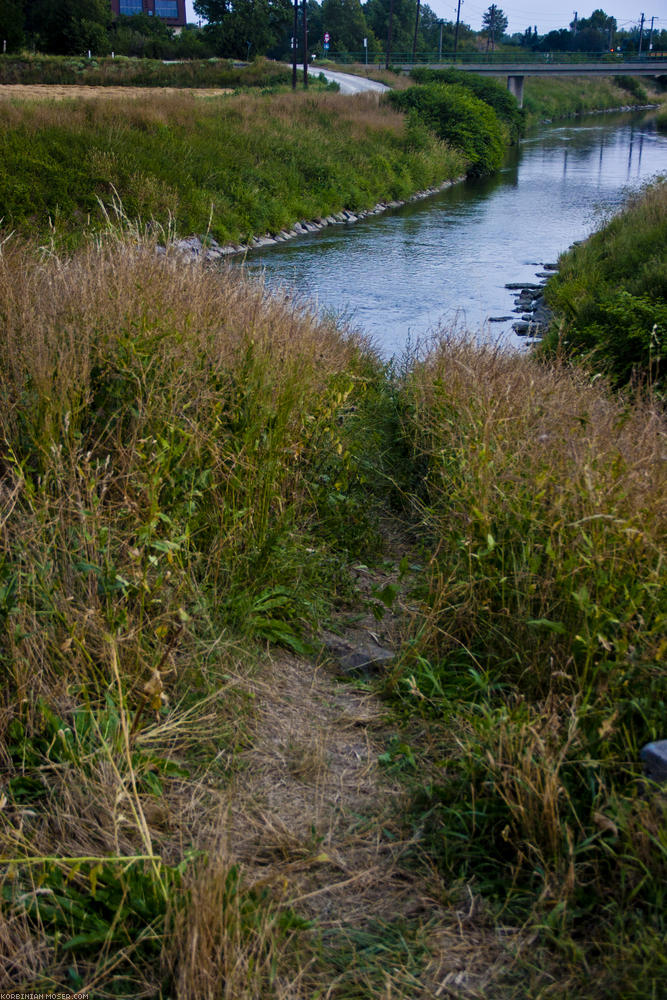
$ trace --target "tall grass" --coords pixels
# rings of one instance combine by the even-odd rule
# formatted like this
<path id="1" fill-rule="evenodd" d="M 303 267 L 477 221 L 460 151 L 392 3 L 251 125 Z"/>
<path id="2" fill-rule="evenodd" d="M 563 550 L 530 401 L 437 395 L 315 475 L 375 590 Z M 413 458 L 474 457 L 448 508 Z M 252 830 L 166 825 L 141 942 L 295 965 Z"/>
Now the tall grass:
<path id="1" fill-rule="evenodd" d="M 544 346 L 551 350 L 558 341 L 574 357 L 587 359 L 599 369 L 609 374 L 618 386 L 634 380 L 652 383 L 657 389 L 664 379 L 667 336 L 667 181 L 659 179 L 631 196 L 617 214 L 607 221 L 585 242 L 562 256 L 560 273 L 549 281 L 547 296 L 558 317 Z"/>
<path id="2" fill-rule="evenodd" d="M 242 739 L 245 667 L 234 647 L 243 636 L 300 650 L 341 583 L 346 550 L 365 552 L 365 515 L 355 500 L 356 462 L 341 442 L 341 422 L 376 365 L 363 343 L 321 322 L 287 296 L 268 297 L 260 285 L 156 255 L 154 241 L 131 232 L 121 239 L 111 233 L 67 259 L 5 237 L 0 256 L 0 303 L 6 345 L 0 367 L 1 423 L 0 617 L 2 621 L 0 735 L 3 775 L 0 855 L 3 859 L 0 982 L 4 987 L 97 988 L 133 995 L 156 992 L 165 968 L 182 996 L 193 972 L 205 995 L 218 995 L 223 976 L 228 996 L 270 996 L 280 935 L 289 931 L 288 915 L 270 916 L 269 900 L 245 892 L 241 875 L 219 857 L 217 800 L 198 766 L 232 755 Z M 332 504 L 347 527 L 344 537 L 330 531 Z M 199 941 L 196 921 L 210 913 Z"/>
<path id="3" fill-rule="evenodd" d="M 406 127 L 405 118 L 387 106 L 379 106 L 373 94 L 348 99 L 333 94 L 289 95 L 226 97 L 204 101 L 187 94 L 137 100 L 129 107 L 121 100 L 66 102 L 3 103 L 0 112 L 0 214 L 6 226 L 39 233 L 43 238 L 54 233 L 75 242 L 86 229 L 105 225 L 100 205 L 109 207 L 119 195 L 128 216 L 175 226 L 181 233 L 206 233 L 223 242 L 290 227 L 298 220 L 324 216 L 342 209 L 368 208 L 382 200 L 398 199 L 463 173 L 466 157 L 430 136 Z"/>
<path id="4" fill-rule="evenodd" d="M 411 645 L 394 683 L 406 702 L 432 719 L 429 778 L 415 805 L 429 849 L 449 876 L 469 879 L 495 903 L 499 920 L 528 922 L 543 944 L 583 949 L 587 958 L 586 982 L 574 975 L 571 996 L 654 996 L 666 968 L 658 943 L 662 934 L 667 847 L 663 796 L 641 783 L 639 748 L 648 740 L 664 737 L 667 583 L 664 548 L 667 526 L 664 412 L 651 400 L 628 403 L 582 372 L 469 344 L 444 341 L 409 374 L 403 393 L 404 433 L 423 476 L 417 496 L 410 497 L 429 559 L 423 614 L 415 614 Z M 641 931 L 655 952 L 629 946 L 638 927 L 637 909 L 646 914 Z"/>
<path id="5" fill-rule="evenodd" d="M 528 77 L 525 82 L 524 93 L 524 106 L 529 123 L 538 121 L 544 118 L 555 119 L 567 117 L 593 111 L 624 107 L 629 104 L 645 103 L 647 98 L 646 93 L 639 98 L 618 82 L 618 77 L 609 76 L 595 79 L 584 77 L 563 78 L 556 80 L 538 77 Z"/>

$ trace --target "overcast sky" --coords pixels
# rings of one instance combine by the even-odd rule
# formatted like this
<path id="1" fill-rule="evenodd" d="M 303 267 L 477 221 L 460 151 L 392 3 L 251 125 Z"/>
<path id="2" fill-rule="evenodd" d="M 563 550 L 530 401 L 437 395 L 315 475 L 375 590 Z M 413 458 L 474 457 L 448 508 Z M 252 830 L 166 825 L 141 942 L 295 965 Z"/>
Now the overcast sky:
<path id="1" fill-rule="evenodd" d="M 578 9 L 579 17 L 588 17 L 599 5 L 608 14 L 615 17 L 619 27 L 628 29 L 639 23 L 640 13 L 644 12 L 648 29 L 651 17 L 655 16 L 655 28 L 667 29 L 667 0 L 646 0 L 647 6 L 639 6 L 627 0 L 610 0 L 597 4 L 589 2 L 585 6 L 577 8 L 577 0 L 571 0 L 569 7 L 565 0 L 543 0 L 538 4 L 532 4 L 527 0 L 495 0 L 509 19 L 508 33 L 522 32 L 529 26 L 537 26 L 540 35 L 559 28 L 567 28 L 574 15 L 574 10 Z M 491 0 L 461 0 L 461 20 L 479 31 L 483 13 L 487 10 Z M 437 15 L 443 19 L 456 21 L 456 0 L 426 0 Z M 189 23 L 197 23 L 193 8 L 193 0 L 186 0 Z"/>

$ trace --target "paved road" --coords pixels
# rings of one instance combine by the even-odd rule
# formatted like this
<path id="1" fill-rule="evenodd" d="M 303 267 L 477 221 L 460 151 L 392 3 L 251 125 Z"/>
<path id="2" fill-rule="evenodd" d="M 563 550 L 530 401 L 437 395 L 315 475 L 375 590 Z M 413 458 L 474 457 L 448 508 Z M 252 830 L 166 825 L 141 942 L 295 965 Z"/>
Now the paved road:
<path id="1" fill-rule="evenodd" d="M 381 83 L 362 77 L 322 68 L 314 64 L 309 64 L 309 74 L 315 76 L 322 74 L 328 81 L 334 81 L 338 83 L 342 94 L 351 95 L 369 91 L 382 92 L 389 90 L 390 88 Z M 302 70 L 302 66 L 298 68 Z"/>

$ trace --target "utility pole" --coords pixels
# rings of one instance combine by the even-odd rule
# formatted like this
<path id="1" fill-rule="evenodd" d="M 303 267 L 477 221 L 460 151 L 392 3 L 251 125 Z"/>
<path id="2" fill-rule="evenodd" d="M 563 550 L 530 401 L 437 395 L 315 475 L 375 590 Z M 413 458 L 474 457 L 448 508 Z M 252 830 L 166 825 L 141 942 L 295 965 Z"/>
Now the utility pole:
<path id="1" fill-rule="evenodd" d="M 293 36 L 292 37 L 292 89 L 296 91 L 297 83 L 297 48 L 298 26 L 298 0 L 294 0 Z"/>
<path id="2" fill-rule="evenodd" d="M 574 15 L 572 25 L 572 34 L 576 34 L 578 27 L 578 12 L 574 10 L 573 15 Z"/>
<path id="3" fill-rule="evenodd" d="M 649 53 L 652 48 L 652 36 L 654 28 L 654 24 L 655 16 L 651 16 L 651 24 L 647 46 Z"/>
<path id="4" fill-rule="evenodd" d="M 385 68 L 389 70 L 391 56 L 392 34 L 393 20 L 394 4 L 394 0 L 390 0 L 390 6 L 388 28 L 386 59 Z"/>
<path id="5" fill-rule="evenodd" d="M 459 30 L 460 16 L 460 12 L 462 0 L 458 0 L 457 15 L 455 30 L 454 49 L 454 63 L 456 60 L 456 55 L 457 51 Z"/>
<path id="6" fill-rule="evenodd" d="M 441 19 L 440 23 L 439 42 L 439 62 L 443 61 L 442 60 L 442 48 L 443 26 L 443 22 Z"/>
<path id="7" fill-rule="evenodd" d="M 308 89 L 308 38 L 307 15 L 307 0 L 303 0 L 303 46 L 304 50 L 303 69 L 304 89 Z"/>
<path id="8" fill-rule="evenodd" d="M 415 62 L 416 51 L 417 37 L 419 24 L 420 14 L 420 0 L 417 0 L 415 25 L 413 42 L 412 53 L 412 62 Z"/>
<path id="9" fill-rule="evenodd" d="M 641 17 L 639 34 L 638 57 L 641 57 L 642 45 L 643 29 L 644 25 L 645 17 L 644 13 L 641 13 Z"/>

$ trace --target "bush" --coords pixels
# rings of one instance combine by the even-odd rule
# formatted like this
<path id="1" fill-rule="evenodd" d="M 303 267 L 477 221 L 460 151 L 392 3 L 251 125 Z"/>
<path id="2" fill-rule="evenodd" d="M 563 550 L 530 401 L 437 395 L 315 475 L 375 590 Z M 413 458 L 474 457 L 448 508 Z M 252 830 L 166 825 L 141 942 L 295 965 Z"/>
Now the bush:
<path id="1" fill-rule="evenodd" d="M 493 172 L 501 166 L 505 150 L 505 135 L 494 110 L 485 102 L 474 96 L 461 86 L 435 83 L 390 93 L 387 98 L 393 106 L 405 111 L 411 111 L 441 138 L 461 150 L 470 162 L 469 175 L 481 175 Z"/>
<path id="2" fill-rule="evenodd" d="M 645 103 L 648 99 L 647 91 L 638 78 L 628 75 L 615 75 L 613 79 L 616 85 L 631 94 L 640 102 Z"/>
<path id="3" fill-rule="evenodd" d="M 501 121 L 507 126 L 512 143 L 516 143 L 523 135 L 525 124 L 525 113 L 518 105 L 515 97 L 501 84 L 494 80 L 453 69 L 437 70 L 426 67 L 419 67 L 412 70 L 410 76 L 419 84 L 440 83 L 460 86 L 470 91 L 473 95 L 491 106 Z"/>

